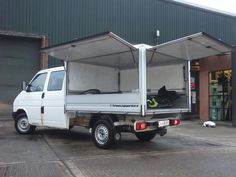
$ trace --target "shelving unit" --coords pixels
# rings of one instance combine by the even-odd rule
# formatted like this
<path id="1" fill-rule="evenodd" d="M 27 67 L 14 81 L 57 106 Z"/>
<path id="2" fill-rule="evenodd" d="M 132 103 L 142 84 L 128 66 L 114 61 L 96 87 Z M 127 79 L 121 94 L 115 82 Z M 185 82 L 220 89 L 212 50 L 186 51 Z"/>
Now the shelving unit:
<path id="1" fill-rule="evenodd" d="M 217 76 L 216 78 L 217 73 L 216 72 L 214 73 L 210 73 L 210 82 L 209 89 L 210 95 L 209 93 L 210 107 L 209 106 L 210 114 L 210 120 L 215 121 L 224 121 L 229 120 L 231 119 L 232 101 L 232 92 L 231 79 L 227 78 L 227 80 L 221 83 L 219 83 Z M 217 71 L 223 73 L 226 71 Z M 228 69 L 227 72 L 229 71 Z"/>

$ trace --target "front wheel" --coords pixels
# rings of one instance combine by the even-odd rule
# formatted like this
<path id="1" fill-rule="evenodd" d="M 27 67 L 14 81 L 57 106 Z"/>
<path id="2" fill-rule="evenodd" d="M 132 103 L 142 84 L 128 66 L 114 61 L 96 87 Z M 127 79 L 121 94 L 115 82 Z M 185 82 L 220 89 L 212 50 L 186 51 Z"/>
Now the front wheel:
<path id="1" fill-rule="evenodd" d="M 111 124 L 106 120 L 99 120 L 94 124 L 93 129 L 93 138 L 95 145 L 99 148 L 103 149 L 107 149 L 113 145 L 114 141 L 114 130 Z"/>
<path id="2" fill-rule="evenodd" d="M 34 132 L 36 127 L 32 125 L 30 125 L 26 114 L 24 113 L 22 113 L 18 115 L 17 116 L 15 120 L 15 127 L 16 131 L 20 134 L 30 134 Z"/>
<path id="3" fill-rule="evenodd" d="M 139 132 L 135 133 L 136 137 L 141 141 L 148 142 L 146 141 L 151 141 L 154 137 L 155 139 L 155 137 L 157 133 L 152 131 L 148 132 Z"/>

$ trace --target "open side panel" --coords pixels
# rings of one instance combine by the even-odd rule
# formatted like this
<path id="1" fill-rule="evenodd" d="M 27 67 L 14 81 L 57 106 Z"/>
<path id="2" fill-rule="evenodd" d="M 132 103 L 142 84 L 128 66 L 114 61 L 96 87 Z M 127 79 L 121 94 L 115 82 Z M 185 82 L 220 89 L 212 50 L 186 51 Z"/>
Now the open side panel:
<path id="1" fill-rule="evenodd" d="M 111 32 L 103 33 L 85 38 L 78 39 L 62 44 L 43 49 L 42 52 L 46 53 L 49 55 L 65 61 L 70 61 L 83 62 L 92 64 L 103 65 L 112 67 L 120 67 L 120 65 L 128 65 L 127 61 L 122 60 L 123 57 L 131 58 L 131 64 L 135 62 L 132 51 L 133 52 L 137 50 L 134 46 L 118 36 Z M 117 55 L 121 56 L 120 60 L 116 61 L 113 59 L 117 59 Z M 113 62 L 109 62 L 109 60 L 112 61 Z"/>
<path id="2" fill-rule="evenodd" d="M 188 36 L 168 42 L 155 46 L 154 47 L 149 49 L 149 50 L 157 53 L 157 55 L 161 55 L 169 57 L 172 61 L 177 59 L 186 60 L 191 60 L 204 58 L 210 56 L 225 54 L 226 53 L 232 51 L 232 47 L 229 45 L 205 33 L 201 32 L 202 33 L 199 33 Z"/>

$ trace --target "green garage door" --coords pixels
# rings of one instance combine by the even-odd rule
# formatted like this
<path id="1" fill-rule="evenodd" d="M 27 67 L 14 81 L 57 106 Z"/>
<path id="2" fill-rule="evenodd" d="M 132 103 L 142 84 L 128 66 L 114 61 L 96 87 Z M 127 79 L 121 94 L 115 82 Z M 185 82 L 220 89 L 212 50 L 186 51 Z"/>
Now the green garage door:
<path id="1" fill-rule="evenodd" d="M 39 69 L 39 61 L 40 53 L 39 55 L 40 45 L 40 40 L 38 39 L 20 38 L 0 36 L 0 118 L 7 118 L 11 116 L 12 108 L 12 104 L 15 97 L 21 90 L 21 82 L 26 81 L 28 82 Z"/>

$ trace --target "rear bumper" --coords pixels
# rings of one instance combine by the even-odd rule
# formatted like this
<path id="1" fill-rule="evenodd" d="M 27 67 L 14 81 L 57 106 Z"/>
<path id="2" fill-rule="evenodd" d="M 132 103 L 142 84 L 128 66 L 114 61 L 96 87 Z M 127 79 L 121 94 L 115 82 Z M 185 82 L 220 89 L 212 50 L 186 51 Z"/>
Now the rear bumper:
<path id="1" fill-rule="evenodd" d="M 146 121 L 144 120 L 135 121 L 134 126 L 134 132 L 138 132 L 155 131 L 159 131 L 160 129 L 164 129 L 169 126 L 176 126 L 180 124 L 180 119 L 178 118 L 168 118 L 166 119 L 154 119 Z M 145 124 L 142 126 L 140 126 L 140 124 Z"/>

